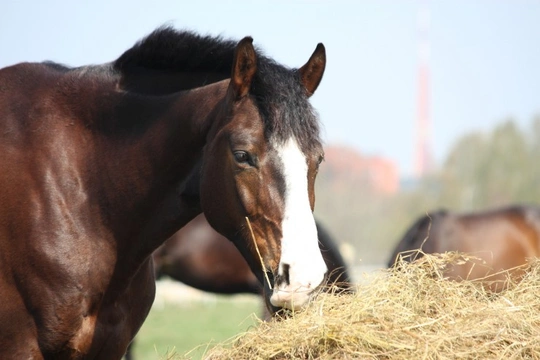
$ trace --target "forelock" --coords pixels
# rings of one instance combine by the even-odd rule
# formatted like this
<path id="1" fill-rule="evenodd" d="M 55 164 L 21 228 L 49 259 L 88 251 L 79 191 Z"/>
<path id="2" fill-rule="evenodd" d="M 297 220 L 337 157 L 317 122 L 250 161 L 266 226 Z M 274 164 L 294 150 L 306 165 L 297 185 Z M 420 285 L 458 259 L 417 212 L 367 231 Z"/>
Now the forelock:
<path id="1" fill-rule="evenodd" d="M 314 148 L 321 147 L 319 119 L 317 114 L 309 101 L 306 91 L 300 81 L 300 75 L 297 69 L 289 69 L 268 59 L 263 63 L 258 63 L 258 70 L 252 84 L 251 93 L 255 97 L 257 104 L 265 123 L 265 132 L 267 137 L 272 139 L 277 143 L 283 143 L 291 137 L 295 138 L 303 152 L 308 153 Z"/>

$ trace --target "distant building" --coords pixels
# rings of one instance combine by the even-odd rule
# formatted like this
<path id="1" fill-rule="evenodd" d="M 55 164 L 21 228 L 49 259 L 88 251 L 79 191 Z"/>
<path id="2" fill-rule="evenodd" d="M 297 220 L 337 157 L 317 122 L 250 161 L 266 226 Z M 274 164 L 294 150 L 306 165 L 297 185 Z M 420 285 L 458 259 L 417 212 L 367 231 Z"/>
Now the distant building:
<path id="1" fill-rule="evenodd" d="M 337 145 L 333 145 L 325 148 L 325 162 L 322 169 L 323 175 L 329 183 L 338 188 L 346 184 L 357 184 L 360 186 L 365 186 L 373 192 L 381 194 L 392 194 L 399 191 L 400 183 L 398 167 L 394 161 L 380 156 L 366 156 L 349 147 Z"/>

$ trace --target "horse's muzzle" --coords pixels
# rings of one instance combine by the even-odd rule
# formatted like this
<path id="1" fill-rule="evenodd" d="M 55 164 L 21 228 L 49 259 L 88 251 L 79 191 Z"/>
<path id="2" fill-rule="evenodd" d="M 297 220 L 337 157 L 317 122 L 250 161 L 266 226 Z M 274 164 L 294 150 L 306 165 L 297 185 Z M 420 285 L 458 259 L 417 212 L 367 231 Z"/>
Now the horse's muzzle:
<path id="1" fill-rule="evenodd" d="M 303 308 L 318 291 L 319 287 L 325 283 L 325 279 L 328 269 L 319 253 L 320 261 L 305 261 L 304 258 L 302 263 L 280 262 L 277 273 L 274 277 L 274 288 L 269 300 L 273 306 L 293 310 Z"/>
<path id="2" fill-rule="evenodd" d="M 270 298 L 270 302 L 273 306 L 293 310 L 301 309 L 306 306 L 311 299 L 316 295 L 324 282 L 324 275 L 323 278 L 317 283 L 313 285 L 310 283 L 304 285 L 304 284 L 292 282 L 291 283 L 283 282 L 282 283 L 276 282 L 272 294 Z"/>
<path id="3" fill-rule="evenodd" d="M 294 310 L 303 308 L 309 301 L 311 299 L 314 289 L 300 286 L 296 288 L 292 288 L 288 285 L 287 289 L 274 289 L 274 290 L 270 298 L 270 303 L 276 307 L 289 309 Z"/>

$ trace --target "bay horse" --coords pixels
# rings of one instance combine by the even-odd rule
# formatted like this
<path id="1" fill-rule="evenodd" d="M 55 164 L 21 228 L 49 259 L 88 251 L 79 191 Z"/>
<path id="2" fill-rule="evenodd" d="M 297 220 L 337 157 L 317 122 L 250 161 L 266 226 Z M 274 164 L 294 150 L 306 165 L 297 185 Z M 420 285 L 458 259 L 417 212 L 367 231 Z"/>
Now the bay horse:
<path id="1" fill-rule="evenodd" d="M 456 264 L 446 270 L 445 275 L 452 279 L 485 279 L 489 290 L 495 292 L 503 290 L 506 286 L 507 275 L 505 271 L 509 270 L 511 275 L 518 278 L 523 272 L 513 269 L 527 263 L 527 259 L 540 256 L 540 207 L 528 205 L 511 206 L 470 213 L 454 213 L 443 209 L 430 212 L 416 220 L 413 225 L 409 228 L 396 246 L 389 260 L 388 267 L 394 266 L 401 252 L 404 260 L 409 261 L 421 257 L 423 253 L 440 253 L 455 251 L 472 255 L 472 261 L 462 265 Z M 410 251 L 420 249 L 418 253 Z"/>
<path id="2" fill-rule="evenodd" d="M 264 287 L 266 302 L 273 307 L 297 309 L 305 305 L 323 282 L 327 269 L 317 244 L 317 232 L 313 215 L 315 178 L 323 155 L 318 118 L 309 101 L 322 79 L 326 62 L 325 47 L 320 43 L 304 66 L 294 70 L 279 64 L 254 47 L 251 36 L 237 42 L 161 26 L 110 63 L 73 68 L 50 62 L 17 64 L 0 70 L 0 299 L 0 359 L 120 359 L 149 312 L 156 291 L 151 255 L 162 243 L 202 211 L 213 228 L 232 241 Z"/>

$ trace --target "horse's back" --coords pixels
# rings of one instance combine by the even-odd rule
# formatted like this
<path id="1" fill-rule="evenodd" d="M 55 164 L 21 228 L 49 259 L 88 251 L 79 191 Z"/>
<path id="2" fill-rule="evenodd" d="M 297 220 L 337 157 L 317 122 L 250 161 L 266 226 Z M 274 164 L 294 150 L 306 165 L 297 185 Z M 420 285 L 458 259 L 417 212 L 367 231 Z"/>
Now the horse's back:
<path id="1" fill-rule="evenodd" d="M 539 255 L 538 250 L 538 240 L 540 236 L 540 212 L 538 208 L 525 206 L 514 206 L 490 211 L 466 214 L 456 216 L 455 223 L 446 225 L 450 228 L 456 229 L 454 238 L 447 242 L 445 251 L 458 250 L 464 252 L 473 253 L 488 252 L 487 258 L 499 258 L 498 263 L 523 263 L 525 258 Z"/>
<path id="2" fill-rule="evenodd" d="M 530 222 L 530 215 L 538 216 L 537 210 L 522 206 L 514 206 L 495 210 L 464 215 L 458 218 L 460 223 L 455 238 L 451 239 L 447 245 L 447 251 L 457 251 L 472 255 L 468 264 L 456 265 L 446 273 L 450 278 L 471 279 L 484 279 L 488 281 L 486 285 L 492 291 L 500 291 L 507 287 L 507 279 L 509 275 L 516 279 L 523 275 L 523 271 L 516 268 L 526 264 L 529 259 L 539 255 L 538 241 L 540 235 L 535 225 Z"/>

